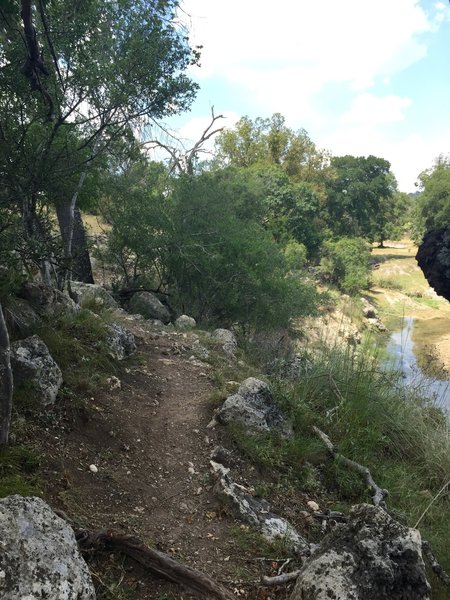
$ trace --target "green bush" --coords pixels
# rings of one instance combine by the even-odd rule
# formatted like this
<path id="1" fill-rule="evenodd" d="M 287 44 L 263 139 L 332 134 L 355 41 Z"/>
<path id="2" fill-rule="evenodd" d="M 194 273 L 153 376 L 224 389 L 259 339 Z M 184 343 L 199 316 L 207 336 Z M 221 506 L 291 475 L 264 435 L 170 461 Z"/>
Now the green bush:
<path id="1" fill-rule="evenodd" d="M 263 329 L 287 325 L 292 317 L 313 313 L 317 303 L 315 290 L 299 277 L 302 248 L 298 243 L 292 251 L 296 253 L 295 277 L 287 259 L 269 231 L 263 226 L 264 202 L 249 178 L 239 170 L 229 169 L 169 180 L 161 165 L 149 164 L 135 167 L 124 175 L 113 178 L 103 213 L 113 227 L 108 236 L 108 259 L 120 273 L 120 284 L 130 286 L 143 285 L 162 288 L 167 291 L 175 309 L 193 316 L 199 321 L 217 323 L 226 326 L 237 322 Z"/>
<path id="2" fill-rule="evenodd" d="M 290 240 L 287 244 L 284 250 L 284 255 L 287 263 L 291 271 L 301 271 L 305 267 L 307 260 L 308 251 L 305 245 L 295 241 L 296 240 Z"/>
<path id="3" fill-rule="evenodd" d="M 170 289 L 174 295 L 180 310 L 187 311 L 200 320 L 216 321 L 225 325 L 237 322 L 251 325 L 259 329 L 288 325 L 290 318 L 311 313 L 316 306 L 316 294 L 313 288 L 290 274 L 288 265 L 281 249 L 260 223 L 258 216 L 262 210 L 260 201 L 246 181 L 233 171 L 222 171 L 215 173 L 207 173 L 194 178 L 182 178 L 177 183 L 171 204 L 171 220 L 173 228 L 170 252 L 167 253 L 167 270 L 170 275 Z"/>
<path id="4" fill-rule="evenodd" d="M 326 241 L 323 246 L 321 260 L 319 270 L 325 280 L 338 286 L 341 290 L 351 294 L 356 294 L 361 290 L 369 287 L 370 281 L 370 270 L 369 266 L 370 250 L 369 244 L 363 238 L 343 238 L 336 241 Z"/>

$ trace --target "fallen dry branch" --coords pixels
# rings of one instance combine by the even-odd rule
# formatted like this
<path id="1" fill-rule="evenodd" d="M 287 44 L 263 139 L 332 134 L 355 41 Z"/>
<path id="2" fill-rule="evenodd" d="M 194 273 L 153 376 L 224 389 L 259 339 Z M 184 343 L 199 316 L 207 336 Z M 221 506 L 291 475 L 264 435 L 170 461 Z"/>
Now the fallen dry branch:
<path id="1" fill-rule="evenodd" d="M 300 569 L 295 571 L 289 572 L 284 574 L 271 577 L 267 576 L 263 576 L 260 583 L 266 587 L 274 587 L 286 585 L 288 583 L 297 579 L 300 573 Z"/>
<path id="2" fill-rule="evenodd" d="M 446 573 L 440 564 L 435 557 L 433 553 L 429 542 L 425 540 L 422 540 L 422 550 L 425 557 L 429 563 L 433 571 L 438 577 L 445 585 L 450 586 L 450 575 Z"/>
<path id="3" fill-rule="evenodd" d="M 234 596 L 225 588 L 205 574 L 190 567 L 181 564 L 169 556 L 163 553 L 148 547 L 138 538 L 109 531 L 92 532 L 85 530 L 78 530 L 75 535 L 81 550 L 85 552 L 99 550 L 118 551 L 133 559 L 145 568 L 159 576 L 186 587 L 206 598 L 214 598 L 220 600 L 233 600 Z"/>
<path id="4" fill-rule="evenodd" d="M 383 508 L 387 508 L 384 500 L 388 494 L 388 491 L 379 487 L 375 482 L 368 468 L 352 460 L 347 458 L 338 452 L 336 448 L 327 435 L 315 426 L 312 427 L 315 433 L 322 441 L 334 459 L 338 459 L 349 468 L 359 473 L 365 482 L 371 489 L 373 493 L 372 499 L 375 506 L 379 506 Z"/>

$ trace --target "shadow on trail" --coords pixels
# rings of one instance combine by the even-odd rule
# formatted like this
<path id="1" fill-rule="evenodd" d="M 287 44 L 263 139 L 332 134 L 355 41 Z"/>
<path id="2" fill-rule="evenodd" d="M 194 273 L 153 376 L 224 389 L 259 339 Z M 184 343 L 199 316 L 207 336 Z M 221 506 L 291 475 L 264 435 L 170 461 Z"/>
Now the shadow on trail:
<path id="1" fill-rule="evenodd" d="M 371 260 L 372 266 L 376 264 L 380 264 L 386 262 L 390 260 L 398 260 L 415 258 L 415 254 L 412 253 L 407 255 L 401 254 L 394 254 L 376 255 L 371 257 Z"/>

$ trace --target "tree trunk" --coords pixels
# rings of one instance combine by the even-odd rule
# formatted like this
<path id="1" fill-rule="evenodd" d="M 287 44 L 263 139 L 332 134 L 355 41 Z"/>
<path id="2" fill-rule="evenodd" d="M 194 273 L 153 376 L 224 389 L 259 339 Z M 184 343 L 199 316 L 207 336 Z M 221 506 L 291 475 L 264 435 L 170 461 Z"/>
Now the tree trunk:
<path id="1" fill-rule="evenodd" d="M 72 262 L 71 272 L 74 280 L 81 281 L 87 283 L 94 283 L 94 281 L 85 232 L 80 212 L 77 206 L 73 207 L 71 202 L 58 203 L 56 207 L 57 216 L 65 250 L 66 259 Z M 68 264 L 65 268 L 70 268 Z"/>
<path id="2" fill-rule="evenodd" d="M 13 378 L 10 360 L 10 345 L 8 333 L 1 305 L 0 303 L 0 412 L 1 416 L 0 431 L 0 447 L 5 447 L 8 443 L 12 408 Z"/>

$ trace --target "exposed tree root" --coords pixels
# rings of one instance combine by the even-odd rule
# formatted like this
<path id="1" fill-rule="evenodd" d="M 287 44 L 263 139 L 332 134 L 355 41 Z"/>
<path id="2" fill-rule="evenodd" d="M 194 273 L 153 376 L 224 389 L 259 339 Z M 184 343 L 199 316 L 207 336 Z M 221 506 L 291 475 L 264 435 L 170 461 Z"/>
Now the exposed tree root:
<path id="1" fill-rule="evenodd" d="M 148 547 L 138 538 L 109 531 L 92 532 L 85 530 L 76 530 L 76 538 L 81 550 L 86 552 L 96 550 L 118 551 L 133 559 L 145 568 L 159 576 L 189 588 L 206 598 L 214 598 L 220 600 L 233 600 L 234 596 L 225 588 L 205 574 L 190 567 L 181 564 L 169 556 L 163 553 Z"/>
<path id="2" fill-rule="evenodd" d="M 388 491 L 379 487 L 375 482 L 368 468 L 352 460 L 347 458 L 338 452 L 336 448 L 327 435 L 315 426 L 312 427 L 315 433 L 322 441 L 334 459 L 338 459 L 349 468 L 359 473 L 365 482 L 371 489 L 373 493 L 372 500 L 374 505 L 386 509 L 386 504 L 384 500 L 388 494 Z"/>
<path id="3" fill-rule="evenodd" d="M 429 542 L 425 540 L 422 540 L 422 550 L 425 557 L 429 563 L 433 571 L 444 584 L 450 587 L 450 575 L 446 573 L 442 567 L 436 559 L 433 553 Z"/>

